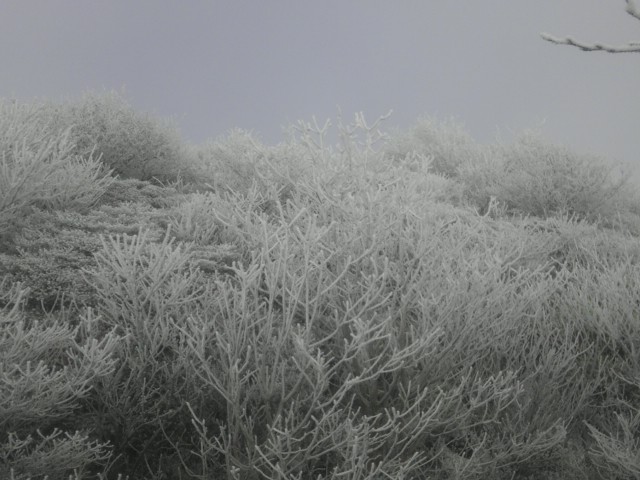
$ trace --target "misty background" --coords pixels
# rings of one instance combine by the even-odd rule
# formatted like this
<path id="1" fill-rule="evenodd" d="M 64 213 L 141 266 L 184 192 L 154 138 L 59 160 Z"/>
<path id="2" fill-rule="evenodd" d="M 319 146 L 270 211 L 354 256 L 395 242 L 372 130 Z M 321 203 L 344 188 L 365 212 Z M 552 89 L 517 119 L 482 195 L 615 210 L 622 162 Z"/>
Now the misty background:
<path id="1" fill-rule="evenodd" d="M 550 141 L 640 169 L 640 54 L 585 53 L 573 47 L 554 45 L 539 38 L 541 31 L 589 42 L 620 44 L 640 40 L 640 23 L 624 12 L 624 0 L 542 0 L 519 2 L 504 0 L 463 1 L 425 0 L 315 0 L 203 0 L 181 1 L 155 0 L 90 2 L 81 0 L 5 0 L 0 3 L 0 96 L 22 100 L 62 100 L 75 98 L 88 91 L 120 90 L 136 110 L 174 119 L 187 142 L 196 144 L 222 136 L 235 127 L 249 130 L 268 145 L 284 140 L 284 127 L 299 120 L 336 118 L 339 106 L 347 122 L 359 111 L 371 121 L 393 109 L 393 115 L 382 125 L 386 130 L 410 128 L 422 116 L 457 120 L 478 142 L 507 141 L 526 128 L 537 129 Z"/>

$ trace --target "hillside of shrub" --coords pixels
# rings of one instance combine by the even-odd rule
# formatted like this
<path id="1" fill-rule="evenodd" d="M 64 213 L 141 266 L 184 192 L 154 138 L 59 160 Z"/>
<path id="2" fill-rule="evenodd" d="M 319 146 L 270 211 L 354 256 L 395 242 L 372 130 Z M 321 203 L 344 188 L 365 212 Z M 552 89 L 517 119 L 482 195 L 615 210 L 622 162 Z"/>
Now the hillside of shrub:
<path id="1" fill-rule="evenodd" d="M 349 125 L 338 122 L 339 143 L 327 146 L 328 124 L 298 122 L 286 143 L 268 147 L 241 129 L 203 145 L 190 147 L 108 95 L 60 106 L 0 102 L 0 404 L 0 479 L 126 479 L 483 479 L 512 480 L 637 478 L 640 474 L 640 206 L 633 185 L 613 178 L 607 165 L 526 133 L 511 144 L 478 145 L 454 123 L 420 120 L 408 134 L 384 135 L 379 121 L 368 124 L 361 114 Z"/>

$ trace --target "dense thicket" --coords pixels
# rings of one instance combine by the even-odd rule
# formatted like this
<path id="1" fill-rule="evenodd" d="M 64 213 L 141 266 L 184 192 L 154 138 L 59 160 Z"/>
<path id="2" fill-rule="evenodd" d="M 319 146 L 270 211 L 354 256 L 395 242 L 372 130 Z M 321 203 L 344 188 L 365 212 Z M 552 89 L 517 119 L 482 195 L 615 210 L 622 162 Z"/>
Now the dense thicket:
<path id="1" fill-rule="evenodd" d="M 640 328 L 639 203 L 632 186 L 614 179 L 608 166 L 526 133 L 511 144 L 478 145 L 456 124 L 423 119 L 409 132 L 388 137 L 358 114 L 352 125 L 339 124 L 339 144 L 326 146 L 327 126 L 299 122 L 287 143 L 267 147 L 242 130 L 202 146 L 185 146 L 167 124 L 132 111 L 119 96 L 90 95 L 68 105 L 0 103 L 0 478 L 263 479 L 459 479 L 636 478 L 640 473 L 640 389 L 639 368 Z"/>

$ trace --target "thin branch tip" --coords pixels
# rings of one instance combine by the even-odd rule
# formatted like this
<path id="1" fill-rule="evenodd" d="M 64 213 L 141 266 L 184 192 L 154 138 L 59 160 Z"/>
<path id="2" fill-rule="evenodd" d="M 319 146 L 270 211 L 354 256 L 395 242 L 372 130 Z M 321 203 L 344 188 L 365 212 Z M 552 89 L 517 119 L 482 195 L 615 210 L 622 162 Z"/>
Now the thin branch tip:
<path id="1" fill-rule="evenodd" d="M 545 32 L 541 32 L 540 35 L 542 39 L 560 45 L 568 45 L 576 47 L 584 51 L 605 51 L 609 53 L 640 53 L 640 42 L 636 41 L 631 41 L 624 45 L 613 46 L 601 43 L 589 44 L 577 41 L 570 37 L 560 38 Z M 640 9 L 634 0 L 626 0 L 626 12 L 638 20 L 640 20 Z"/>

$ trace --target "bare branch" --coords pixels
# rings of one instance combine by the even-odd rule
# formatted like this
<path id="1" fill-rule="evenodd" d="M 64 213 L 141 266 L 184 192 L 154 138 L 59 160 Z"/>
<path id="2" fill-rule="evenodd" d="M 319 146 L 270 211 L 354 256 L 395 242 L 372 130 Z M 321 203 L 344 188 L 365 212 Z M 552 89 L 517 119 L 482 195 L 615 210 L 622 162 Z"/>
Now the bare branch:
<path id="1" fill-rule="evenodd" d="M 541 33 L 541 37 L 545 40 L 555 44 L 568 45 L 576 47 L 584 51 L 605 51 L 611 53 L 629 53 L 631 52 L 640 53 L 640 41 L 630 42 L 625 45 L 615 46 L 599 43 L 589 44 L 578 41 L 570 37 L 560 38 L 547 33 Z M 638 20 L 640 20 L 640 9 L 634 0 L 626 0 L 626 12 Z"/>
<path id="2" fill-rule="evenodd" d="M 544 40 L 557 44 L 569 45 L 574 46 L 584 51 L 605 51 L 611 53 L 628 53 L 633 52 L 640 53 L 640 42 L 631 42 L 626 45 L 618 46 L 613 46 L 599 43 L 593 44 L 588 44 L 577 41 L 570 37 L 562 38 L 555 37 L 547 33 L 542 33 L 541 36 Z"/>
<path id="3" fill-rule="evenodd" d="M 626 10 L 627 13 L 631 15 L 635 18 L 639 20 L 640 20 L 640 9 L 636 4 L 634 0 L 626 0 L 627 5 Z"/>

